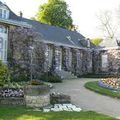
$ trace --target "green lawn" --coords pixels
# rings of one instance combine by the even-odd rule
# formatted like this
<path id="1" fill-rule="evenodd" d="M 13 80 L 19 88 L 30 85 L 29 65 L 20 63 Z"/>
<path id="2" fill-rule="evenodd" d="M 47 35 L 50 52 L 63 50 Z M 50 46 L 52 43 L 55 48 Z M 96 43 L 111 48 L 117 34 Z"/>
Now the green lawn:
<path id="1" fill-rule="evenodd" d="M 90 112 L 51 112 L 47 113 L 39 112 L 35 112 L 30 109 L 26 109 L 25 107 L 10 107 L 6 106 L 8 107 L 0 107 L 0 120 L 117 120 L 117 119 L 109 117 L 109 116 L 104 115 L 89 111 Z"/>
<path id="2" fill-rule="evenodd" d="M 117 98 L 119 98 L 120 100 L 120 92 L 115 91 L 107 89 L 108 88 L 104 88 L 98 85 L 98 81 L 91 81 L 93 82 L 88 82 L 84 85 L 86 88 L 98 93 L 112 97 Z"/>

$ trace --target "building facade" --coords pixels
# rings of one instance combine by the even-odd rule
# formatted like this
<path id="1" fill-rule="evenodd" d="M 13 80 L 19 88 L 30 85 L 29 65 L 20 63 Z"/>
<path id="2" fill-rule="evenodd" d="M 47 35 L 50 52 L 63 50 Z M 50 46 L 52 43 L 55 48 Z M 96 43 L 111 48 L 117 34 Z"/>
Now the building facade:
<path id="1" fill-rule="evenodd" d="M 114 74 L 112 73 L 119 74 L 120 72 L 120 48 L 118 44 L 116 48 L 114 49 L 108 46 L 104 47 L 99 46 L 95 47 L 91 47 L 90 45 L 90 41 L 87 39 L 82 35 L 76 31 L 69 31 L 65 29 L 58 27 L 40 23 L 36 21 L 31 20 L 21 17 L 23 16 L 18 16 L 13 13 L 8 6 L 0 2 L 0 59 L 5 63 L 9 62 L 8 59 L 8 55 L 10 42 L 9 38 L 10 34 L 10 30 L 15 28 L 20 27 L 27 29 L 31 29 L 37 33 L 38 33 L 40 37 L 35 40 L 41 42 L 39 43 L 44 43 L 44 61 L 43 65 L 44 67 L 44 71 L 49 71 L 52 67 L 56 71 L 62 71 L 62 70 L 71 72 L 79 76 L 84 74 L 93 73 L 97 74 L 102 73 L 107 73 Z M 38 43 L 36 47 L 33 43 L 33 48 L 39 48 Z M 34 50 L 33 53 L 34 55 Z"/>

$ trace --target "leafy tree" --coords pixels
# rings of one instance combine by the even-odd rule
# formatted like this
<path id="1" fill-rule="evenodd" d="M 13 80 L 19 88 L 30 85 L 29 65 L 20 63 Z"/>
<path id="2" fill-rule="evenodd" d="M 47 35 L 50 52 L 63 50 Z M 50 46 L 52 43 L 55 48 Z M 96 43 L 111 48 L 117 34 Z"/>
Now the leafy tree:
<path id="1" fill-rule="evenodd" d="M 68 11 L 68 6 L 66 2 L 63 0 L 48 0 L 48 3 L 46 3 L 40 6 L 37 14 L 36 15 L 36 20 L 46 24 L 57 26 L 63 27 L 63 28 L 71 30 L 71 28 L 72 30 L 74 26 L 73 23 L 72 25 L 73 21 L 71 17 L 71 13 L 69 9 Z"/>
<path id="2" fill-rule="evenodd" d="M 95 45 L 99 45 L 102 41 L 104 39 L 100 38 L 93 38 L 92 40 L 91 38 L 91 43 L 93 43 Z"/>

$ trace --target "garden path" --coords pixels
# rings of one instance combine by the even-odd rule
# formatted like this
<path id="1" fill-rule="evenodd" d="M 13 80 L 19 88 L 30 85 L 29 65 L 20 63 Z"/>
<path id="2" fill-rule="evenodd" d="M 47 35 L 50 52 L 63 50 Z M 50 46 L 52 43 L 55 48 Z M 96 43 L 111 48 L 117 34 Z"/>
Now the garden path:
<path id="1" fill-rule="evenodd" d="M 66 80 L 63 81 L 63 83 L 56 83 L 55 82 L 54 87 L 51 91 L 51 92 L 55 91 L 53 92 L 58 92 L 70 95 L 71 97 L 72 103 L 79 107 L 80 107 L 84 110 L 94 111 L 105 114 L 115 117 L 120 118 L 120 99 L 111 98 L 107 96 L 101 95 L 89 90 L 84 87 L 84 84 L 89 81 L 94 81 L 99 79 L 97 79 L 81 78 L 80 79 Z"/>

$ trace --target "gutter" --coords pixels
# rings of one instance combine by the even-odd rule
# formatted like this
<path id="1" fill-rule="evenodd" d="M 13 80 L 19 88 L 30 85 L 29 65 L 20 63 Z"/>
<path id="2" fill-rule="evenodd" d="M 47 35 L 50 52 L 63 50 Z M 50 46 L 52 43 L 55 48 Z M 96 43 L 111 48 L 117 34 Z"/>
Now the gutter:
<path id="1" fill-rule="evenodd" d="M 43 40 L 37 40 L 35 41 L 40 41 L 44 43 L 56 45 L 54 46 L 63 46 L 77 49 L 80 49 L 87 50 L 91 48 L 88 48 L 75 46 L 70 45 L 57 42 L 54 42 L 42 39 Z"/>
<path id="2" fill-rule="evenodd" d="M 0 18 L 0 23 L 3 23 L 15 26 L 18 26 L 28 28 L 32 28 L 32 25 L 29 24 L 25 22 L 12 20 L 8 19 L 4 19 Z"/>

